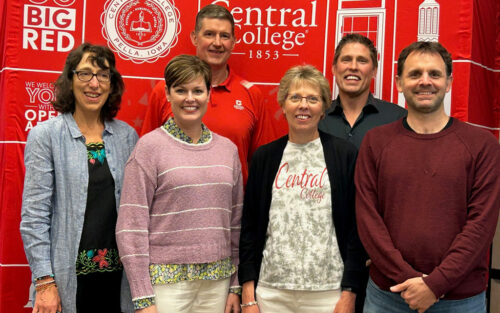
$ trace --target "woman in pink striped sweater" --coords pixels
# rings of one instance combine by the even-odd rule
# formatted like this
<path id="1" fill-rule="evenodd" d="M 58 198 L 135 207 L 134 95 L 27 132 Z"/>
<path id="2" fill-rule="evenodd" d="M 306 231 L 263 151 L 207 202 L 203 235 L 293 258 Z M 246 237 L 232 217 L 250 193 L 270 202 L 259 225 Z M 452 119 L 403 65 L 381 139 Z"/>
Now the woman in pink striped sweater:
<path id="1" fill-rule="evenodd" d="M 202 122 L 210 94 L 211 73 L 208 64 L 194 56 L 180 55 L 171 60 L 165 70 L 166 94 L 174 115 L 164 125 L 142 137 L 127 162 L 116 232 L 120 256 L 129 280 L 136 313 L 197 312 L 239 312 L 239 298 L 237 294 L 241 292 L 237 279 L 238 249 L 243 193 L 241 167 L 236 146 L 229 140 L 210 131 Z"/>

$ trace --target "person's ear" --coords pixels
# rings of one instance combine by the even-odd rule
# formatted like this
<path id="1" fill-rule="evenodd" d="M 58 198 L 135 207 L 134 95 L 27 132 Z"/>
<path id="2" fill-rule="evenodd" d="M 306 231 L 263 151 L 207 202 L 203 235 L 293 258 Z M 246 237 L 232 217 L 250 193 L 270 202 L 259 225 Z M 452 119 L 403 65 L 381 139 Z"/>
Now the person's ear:
<path id="1" fill-rule="evenodd" d="M 167 101 L 170 102 L 170 94 L 169 87 L 167 86 L 165 86 L 165 90 Z"/>
<path id="2" fill-rule="evenodd" d="M 402 84 L 402 80 L 400 76 L 396 75 L 396 86 L 399 93 L 402 93 L 403 91 Z"/>
<path id="3" fill-rule="evenodd" d="M 197 45 L 197 35 L 194 30 L 190 33 L 190 37 L 192 44 L 196 47 Z"/>

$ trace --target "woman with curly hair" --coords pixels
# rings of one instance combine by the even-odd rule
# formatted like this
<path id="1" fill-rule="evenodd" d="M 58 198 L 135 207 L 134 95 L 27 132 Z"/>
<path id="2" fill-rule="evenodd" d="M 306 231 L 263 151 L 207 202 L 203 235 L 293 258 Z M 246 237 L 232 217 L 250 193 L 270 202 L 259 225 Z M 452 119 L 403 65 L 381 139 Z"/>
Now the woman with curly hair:
<path id="1" fill-rule="evenodd" d="M 115 66 L 114 54 L 106 47 L 84 43 L 69 54 L 62 73 L 55 83 L 56 100 L 53 104 L 59 115 L 34 127 L 29 134 L 25 151 L 25 163 L 26 169 L 20 230 L 35 286 L 34 313 L 121 312 L 120 303 L 132 305 L 129 292 L 122 288 L 122 265 L 119 261 L 114 232 L 121 189 L 124 166 L 138 138 L 133 128 L 121 121 L 114 119 L 119 109 L 124 86 L 122 78 Z"/>

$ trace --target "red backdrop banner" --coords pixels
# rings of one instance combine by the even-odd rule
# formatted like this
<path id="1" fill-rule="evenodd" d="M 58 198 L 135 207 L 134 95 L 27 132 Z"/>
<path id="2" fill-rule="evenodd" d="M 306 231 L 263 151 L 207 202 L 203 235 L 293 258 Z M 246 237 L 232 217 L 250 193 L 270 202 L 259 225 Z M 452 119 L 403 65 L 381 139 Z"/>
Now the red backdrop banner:
<path id="1" fill-rule="evenodd" d="M 116 54 L 118 69 L 124 77 L 126 88 L 119 117 L 139 131 L 153 86 L 162 79 L 164 67 L 173 56 L 183 53 L 195 54 L 189 35 L 193 29 L 197 11 L 206 4 L 213 3 L 227 7 L 234 15 L 237 43 L 229 62 L 232 69 L 261 88 L 266 108 L 271 116 L 277 134 L 285 134 L 288 128 L 275 99 L 280 77 L 290 66 L 307 63 L 317 66 L 335 87 L 331 66 L 335 46 L 344 34 L 352 32 L 362 33 L 373 40 L 378 50 L 379 69 L 371 88 L 375 96 L 405 106 L 404 98 L 397 92 L 394 82 L 399 51 L 415 40 L 439 41 L 453 54 L 453 88 L 445 99 L 445 109 L 453 116 L 490 131 L 498 137 L 500 113 L 499 74 L 500 70 L 498 8 L 495 0 L 474 1 L 470 0 L 348 0 L 299 0 L 295 1 L 281 0 L 270 1 L 256 0 L 79 0 L 22 0 L 0 2 L 0 272 L 0 312 L 16 313 L 31 312 L 29 298 L 30 274 L 19 233 L 20 212 L 24 174 L 23 155 L 27 134 L 38 123 L 57 115 L 50 102 L 54 99 L 53 83 L 61 72 L 68 52 L 85 41 L 109 46 Z M 333 95 L 337 95 L 337 89 L 332 87 Z"/>

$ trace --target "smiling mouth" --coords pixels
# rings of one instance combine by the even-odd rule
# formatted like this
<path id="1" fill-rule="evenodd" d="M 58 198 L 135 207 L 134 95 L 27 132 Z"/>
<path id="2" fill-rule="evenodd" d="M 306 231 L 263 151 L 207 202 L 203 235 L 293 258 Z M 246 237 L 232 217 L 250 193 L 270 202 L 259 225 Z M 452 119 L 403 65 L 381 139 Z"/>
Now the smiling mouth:
<path id="1" fill-rule="evenodd" d="M 99 93 L 95 93 L 85 92 L 84 95 L 90 98 L 91 98 L 95 99 L 100 97 L 100 94 Z"/>
<path id="2" fill-rule="evenodd" d="M 310 115 L 306 115 L 302 114 L 300 115 L 296 115 L 296 118 L 300 120 L 306 120 L 310 118 Z"/>
<path id="3" fill-rule="evenodd" d="M 345 76 L 345 79 L 351 81 L 359 81 L 362 79 L 358 76 L 354 75 L 349 75 Z"/>
<path id="4" fill-rule="evenodd" d="M 198 110 L 198 106 L 183 106 L 182 109 L 189 112 L 193 112 L 197 110 Z"/>
<path id="5" fill-rule="evenodd" d="M 215 54 L 219 54 L 219 55 L 224 53 L 224 51 L 214 50 L 208 50 L 209 52 Z"/>
<path id="6" fill-rule="evenodd" d="M 431 91 L 419 91 L 415 92 L 415 93 L 417 97 L 422 97 L 426 98 L 429 97 L 434 96 L 435 92 Z"/>

